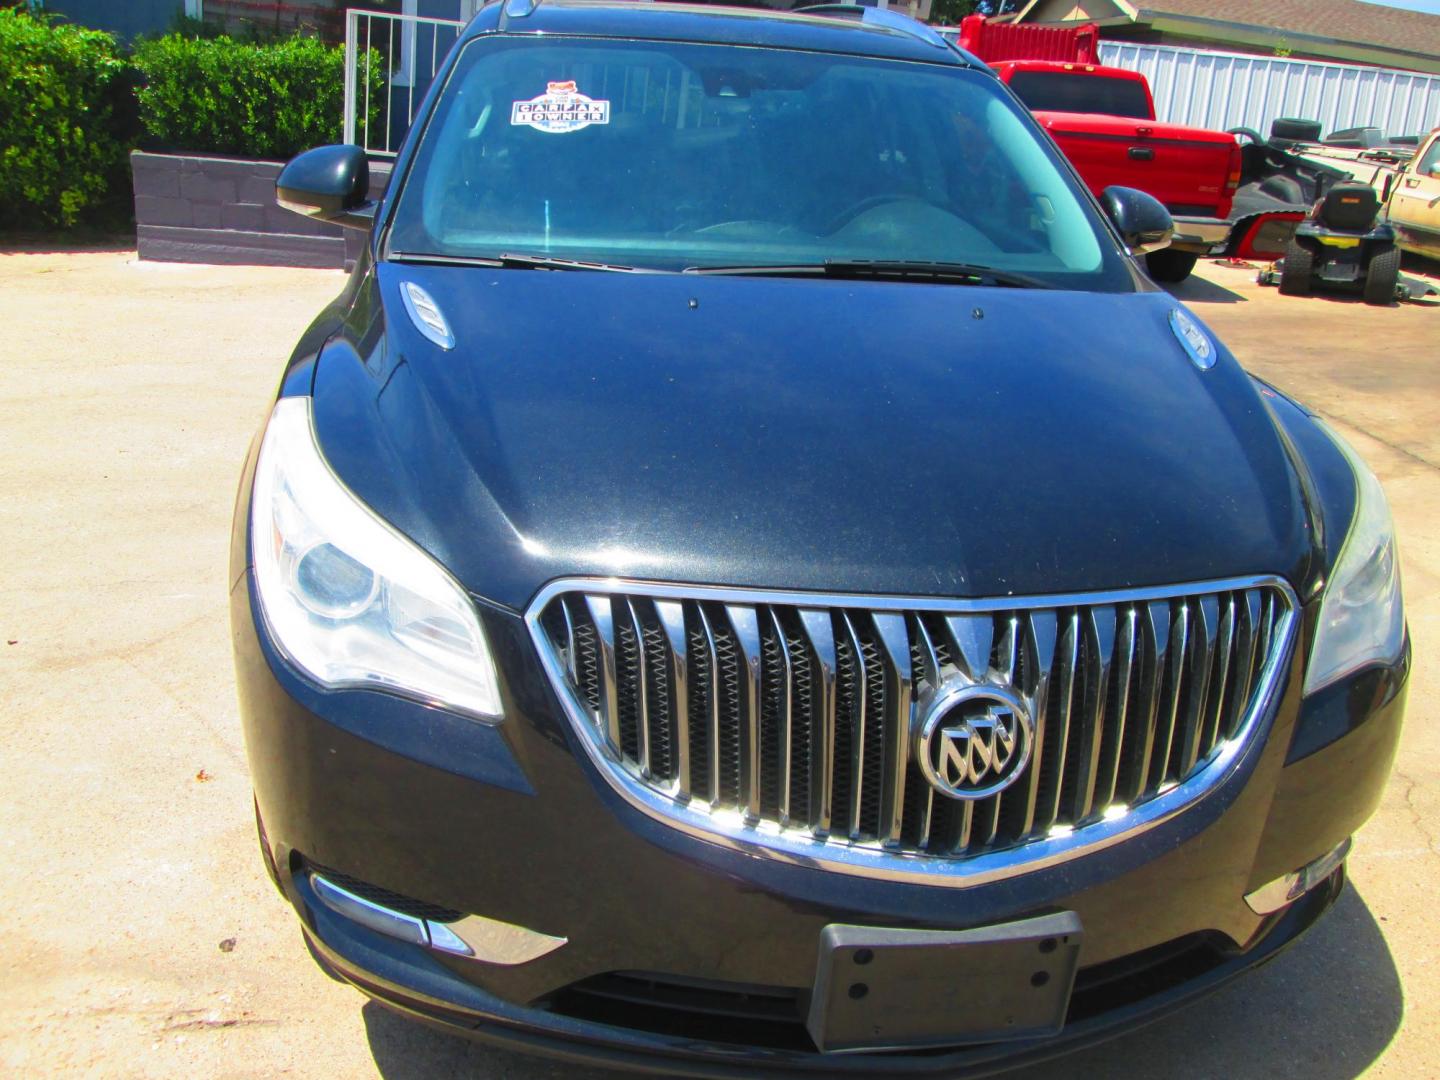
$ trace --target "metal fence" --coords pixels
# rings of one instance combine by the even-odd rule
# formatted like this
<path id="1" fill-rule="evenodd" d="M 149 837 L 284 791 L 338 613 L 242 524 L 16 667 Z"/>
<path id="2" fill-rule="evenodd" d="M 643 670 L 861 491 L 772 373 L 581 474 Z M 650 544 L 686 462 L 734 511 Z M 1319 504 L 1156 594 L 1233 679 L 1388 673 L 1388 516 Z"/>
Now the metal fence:
<path id="1" fill-rule="evenodd" d="M 1440 123 L 1440 77 L 1387 69 L 1103 40 L 1100 46 L 1101 63 L 1143 72 L 1151 82 L 1159 120 L 1221 130 L 1244 126 L 1267 134 L 1271 121 L 1281 116 L 1319 120 L 1325 132 L 1372 125 L 1391 135 L 1424 134 Z"/>
<path id="2" fill-rule="evenodd" d="M 465 25 L 463 21 L 352 9 L 346 10 L 344 110 L 344 142 L 361 145 L 370 155 L 394 157 L 439 66 Z"/>

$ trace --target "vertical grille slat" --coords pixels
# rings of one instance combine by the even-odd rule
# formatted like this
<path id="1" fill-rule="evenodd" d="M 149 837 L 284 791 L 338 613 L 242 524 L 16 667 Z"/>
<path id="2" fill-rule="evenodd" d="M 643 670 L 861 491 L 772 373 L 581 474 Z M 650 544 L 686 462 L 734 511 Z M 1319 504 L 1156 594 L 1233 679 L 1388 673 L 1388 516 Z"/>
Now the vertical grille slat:
<path id="1" fill-rule="evenodd" d="M 1259 592 L 1253 589 L 1245 591 L 1239 608 L 1240 632 L 1236 658 L 1236 677 L 1228 723 L 1222 733 L 1227 739 L 1233 736 L 1236 729 L 1243 719 L 1255 678 L 1255 663 L 1260 635 L 1261 599 Z"/>
<path id="2" fill-rule="evenodd" d="M 719 779 L 720 697 L 717 674 L 718 660 L 714 634 L 703 606 L 696 604 L 693 608 L 692 651 L 695 675 L 693 682 L 691 718 L 692 724 L 691 750 L 693 766 L 692 779 L 707 801 L 718 802 L 720 795 Z"/>
<path id="3" fill-rule="evenodd" d="M 761 670 L 761 646 L 758 615 L 754 606 L 728 605 L 726 612 L 737 650 L 735 658 L 736 669 L 735 678 L 739 732 L 739 745 L 736 751 L 736 776 L 735 785 L 737 802 L 748 817 L 758 820 L 760 815 L 761 789 L 761 745 L 760 722 Z"/>
<path id="4" fill-rule="evenodd" d="M 1100 762 L 1116 630 L 1116 612 L 1109 605 L 1089 608 L 1083 627 L 1085 645 L 1083 710 L 1076 748 L 1077 771 L 1071 818 L 1075 823 L 1089 818 L 1092 809 Z"/>
<path id="5" fill-rule="evenodd" d="M 1044 756 L 1044 767 L 1040 773 L 1041 796 L 1037 807 L 1036 828 L 1043 832 L 1054 826 L 1059 816 L 1067 754 L 1077 672 L 1081 631 L 1079 613 L 1071 611 L 1065 617 L 1055 662 L 1056 666 L 1053 686 L 1054 700 L 1049 709 L 1053 722 L 1049 727 Z"/>
<path id="6" fill-rule="evenodd" d="M 595 635 L 597 654 L 598 702 L 596 706 L 600 729 L 612 750 L 617 752 L 621 745 L 621 737 L 617 685 L 614 624 L 611 598 L 607 596 L 587 595 L 585 601 Z"/>
<path id="7" fill-rule="evenodd" d="M 1288 588 L 1261 580 L 1097 600 L 1055 598 L 1046 606 L 908 606 L 901 601 L 867 607 L 862 597 L 831 608 L 758 594 L 591 582 L 555 592 L 527 617 L 577 729 L 603 767 L 721 829 L 744 828 L 760 839 L 802 836 L 806 842 L 965 861 L 1048 837 L 1083 836 L 1091 822 L 1117 820 L 1202 775 L 1236 752 L 1232 740 L 1250 733 L 1294 639 L 1297 607 Z M 933 729 L 961 723 L 953 742 L 927 746 L 952 755 L 944 769 L 1003 769 L 997 743 L 972 742 L 999 727 L 965 728 L 960 709 L 978 696 L 985 703 L 988 686 L 1011 711 L 969 716 L 1029 718 L 1029 760 L 1008 785 L 976 798 L 961 798 L 923 769 L 941 770 L 943 754 L 922 767 L 920 727 L 930 717 Z"/>
<path id="8" fill-rule="evenodd" d="M 804 635 L 786 627 L 786 639 L 791 675 L 790 739 L 789 744 L 789 805 L 795 823 L 801 825 L 813 821 L 811 787 L 813 771 L 812 762 L 816 750 L 815 739 L 817 707 L 814 666 Z"/>
<path id="9" fill-rule="evenodd" d="M 913 845 L 922 850 L 928 850 L 933 824 L 936 796 L 933 788 L 926 782 L 918 765 L 912 761 L 907 769 L 907 783 L 914 814 L 918 816 L 913 827 Z M 916 662 L 912 667 L 917 683 L 922 677 L 931 693 L 940 686 L 942 678 L 940 659 L 933 639 L 923 617 L 917 614 L 911 616 L 911 633 Z M 906 732 L 907 744 L 912 733 Z"/>
<path id="10" fill-rule="evenodd" d="M 991 654 L 987 666 L 995 675 L 998 683 L 1014 686 L 1020 663 L 1021 633 L 1019 616 L 1011 615 L 1000 621 L 998 636 L 995 621 L 987 616 L 991 628 L 987 636 L 992 645 Z M 971 823 L 970 846 L 983 847 L 995 843 L 1000 819 L 1000 813 L 1005 791 L 975 802 Z"/>
<path id="11" fill-rule="evenodd" d="M 764 664 L 762 682 L 766 701 L 770 703 L 767 721 L 762 732 L 762 756 L 769 762 L 764 793 L 773 809 L 773 815 L 783 827 L 790 822 L 790 795 L 792 784 L 792 768 L 791 755 L 793 720 L 792 694 L 795 676 L 784 628 L 775 609 L 766 608 L 765 633 L 763 639 Z"/>
<path id="12" fill-rule="evenodd" d="M 715 779 L 715 801 L 724 807 L 737 808 L 741 807 L 741 780 L 744 731 L 747 725 L 743 696 L 742 671 L 744 664 L 737 641 L 723 610 L 709 612 L 711 635 L 714 643 L 716 664 L 714 681 L 718 720 L 712 746 L 714 753 L 712 769 Z"/>
<path id="13" fill-rule="evenodd" d="M 648 667 L 648 657 L 644 645 L 643 631 L 634 601 L 627 599 L 620 603 L 619 652 L 617 658 L 619 689 L 623 700 L 621 710 L 622 744 L 627 754 L 637 757 L 641 774 L 652 775 L 652 768 L 649 723 L 650 713 Z"/>
<path id="14" fill-rule="evenodd" d="M 954 660 L 968 678 L 974 682 L 982 681 L 989 669 L 994 640 L 994 618 L 987 614 L 974 615 L 959 615 L 946 617 L 945 623 L 953 649 Z"/>
<path id="15" fill-rule="evenodd" d="M 690 653 L 683 604 L 674 601 L 656 600 L 655 607 L 670 658 L 669 693 L 673 723 L 673 742 L 675 763 L 674 776 L 677 794 L 681 799 L 688 799 L 691 794 L 690 736 L 689 717 L 690 693 L 689 671 Z"/>
<path id="16" fill-rule="evenodd" d="M 579 686 L 581 682 L 579 668 L 577 662 L 577 644 L 575 623 L 570 604 L 562 599 L 558 606 L 563 627 L 564 639 L 563 646 L 567 673 L 572 683 Z"/>
<path id="17" fill-rule="evenodd" d="M 1023 803 L 1024 811 L 1017 829 L 1017 836 L 1022 837 L 1029 835 L 1034 827 L 1040 778 L 1044 764 L 1047 736 L 1047 714 L 1049 710 L 1058 628 L 1056 612 L 1049 610 L 1031 612 L 1027 620 L 1027 647 L 1037 676 L 1033 692 L 1035 730 L 1033 736 L 1032 760 L 1022 781 L 1024 785 Z M 1016 798 L 1015 804 L 1020 805 L 1022 800 Z"/>
<path id="18" fill-rule="evenodd" d="M 1172 633 L 1163 689 L 1157 739 L 1145 785 L 1159 787 L 1164 783 L 1176 736 L 1183 696 L 1182 681 L 1186 667 L 1191 625 L 1191 604 L 1182 601 L 1172 616 Z"/>
<path id="19" fill-rule="evenodd" d="M 1127 735 L 1127 725 L 1133 691 L 1135 654 L 1139 615 L 1134 607 L 1126 607 L 1120 614 L 1113 661 L 1114 687 L 1105 719 L 1100 769 L 1091 809 L 1102 814 L 1114 802 Z"/>
<path id="20" fill-rule="evenodd" d="M 898 846 L 902 836 L 909 760 L 908 753 L 908 735 L 912 725 L 912 652 L 905 614 L 875 613 L 873 620 L 884 653 L 885 709 L 883 715 L 883 769 L 884 777 L 879 838 L 886 846 Z"/>
<path id="21" fill-rule="evenodd" d="M 1208 697 L 1203 734 L 1200 741 L 1198 758 L 1205 759 L 1218 742 L 1221 734 L 1230 687 L 1232 651 L 1235 643 L 1236 604 L 1232 595 L 1221 598 L 1220 619 L 1210 691 Z"/>
<path id="22" fill-rule="evenodd" d="M 1218 635 L 1219 601 L 1215 595 L 1201 596 L 1198 606 L 1195 632 L 1191 638 L 1191 653 L 1189 666 L 1187 702 L 1184 711 L 1183 734 L 1176 748 L 1177 762 L 1171 774 L 1177 780 L 1188 772 L 1198 759 L 1206 709 L 1210 691 L 1214 652 Z"/>
<path id="23" fill-rule="evenodd" d="M 860 831 L 860 815 L 864 784 L 865 716 L 868 700 L 866 667 L 858 635 L 848 613 L 843 611 L 838 615 L 837 644 L 838 700 L 836 739 L 836 800 L 840 805 L 837 820 L 841 822 L 851 839 L 858 838 Z"/>
<path id="24" fill-rule="evenodd" d="M 818 723 L 818 737 L 816 750 L 812 755 L 812 830 L 816 836 L 828 836 L 832 827 L 833 815 L 835 755 L 837 652 L 830 612 L 823 610 L 803 609 L 799 612 L 803 629 L 816 664 L 813 681 L 816 704 L 814 714 Z"/>
<path id="25" fill-rule="evenodd" d="M 886 773 L 887 683 L 881 645 L 867 626 L 860 640 L 860 654 L 865 676 L 865 709 L 864 713 L 862 777 L 857 835 L 875 839 L 881 832 L 881 817 L 885 794 L 889 783 Z"/>
<path id="26" fill-rule="evenodd" d="M 637 609 L 645 657 L 646 699 L 649 712 L 646 722 L 651 774 L 662 781 L 673 782 L 676 777 L 674 730 L 674 707 L 672 698 L 673 670 L 667 639 L 652 603 L 643 600 Z"/>
<path id="27" fill-rule="evenodd" d="M 1139 737 L 1132 742 L 1132 751 L 1124 765 L 1117 795 L 1126 803 L 1135 801 L 1145 789 L 1157 736 L 1157 728 L 1161 721 L 1161 695 L 1164 687 L 1170 635 L 1170 605 L 1163 601 L 1154 601 L 1144 605 L 1139 613 L 1140 639 L 1137 645 L 1139 660 L 1138 694 L 1141 705 L 1134 719 L 1139 725 Z"/>

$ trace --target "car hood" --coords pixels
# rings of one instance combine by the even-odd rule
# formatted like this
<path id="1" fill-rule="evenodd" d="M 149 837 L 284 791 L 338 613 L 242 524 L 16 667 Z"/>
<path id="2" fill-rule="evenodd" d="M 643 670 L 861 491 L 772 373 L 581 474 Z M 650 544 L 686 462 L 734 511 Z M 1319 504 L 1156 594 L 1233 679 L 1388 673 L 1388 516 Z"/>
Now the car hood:
<path id="1" fill-rule="evenodd" d="M 508 270 L 381 264 L 358 287 L 346 328 L 322 351 L 314 383 L 317 438 L 339 476 L 371 506 L 433 554 L 476 594 L 518 610 L 548 580 L 574 574 L 802 590 L 966 597 L 1084 591 L 1278 572 L 1298 581 L 1311 551 L 1304 494 L 1285 444 L 1253 383 L 1226 351 L 1208 372 L 1192 363 L 1167 325 L 1175 301 L 1162 292 L 1114 294 L 859 281 Z M 399 282 L 408 279 L 426 288 L 449 319 L 457 344 L 447 351 L 422 338 L 400 303 Z"/>

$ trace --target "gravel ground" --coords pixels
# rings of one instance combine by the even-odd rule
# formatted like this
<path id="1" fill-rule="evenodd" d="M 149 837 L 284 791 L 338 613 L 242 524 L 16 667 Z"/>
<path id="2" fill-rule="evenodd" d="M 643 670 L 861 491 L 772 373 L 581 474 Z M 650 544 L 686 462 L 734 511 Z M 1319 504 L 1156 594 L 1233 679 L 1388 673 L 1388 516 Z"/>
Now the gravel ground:
<path id="1" fill-rule="evenodd" d="M 249 786 L 231 676 L 225 601 L 227 537 L 237 471 L 295 337 L 343 281 L 335 272 L 139 264 L 129 251 L 0 254 L 0 324 L 7 328 L 9 381 L 0 392 L 0 680 L 6 712 L 0 726 L 0 853 L 0 1069 L 9 1075 L 414 1077 L 463 1074 L 488 1077 L 576 1076 L 580 1071 L 471 1044 L 397 1019 L 322 975 L 307 956 L 295 920 L 265 880 L 253 838 Z M 1210 265 L 1178 290 L 1254 370 L 1323 411 L 1367 456 L 1385 481 L 1398 519 L 1416 660 L 1404 744 L 1381 810 L 1356 840 L 1351 883 L 1336 910 L 1283 958 L 1191 1009 L 1109 1044 L 1019 1075 L 1032 1080 L 1139 1073 L 1184 1077 L 1440 1075 L 1439 926 L 1431 909 L 1440 881 L 1440 739 L 1435 724 L 1440 693 L 1440 372 L 1434 307 L 1375 310 L 1349 301 L 1283 298 L 1253 284 L 1253 271 Z"/>

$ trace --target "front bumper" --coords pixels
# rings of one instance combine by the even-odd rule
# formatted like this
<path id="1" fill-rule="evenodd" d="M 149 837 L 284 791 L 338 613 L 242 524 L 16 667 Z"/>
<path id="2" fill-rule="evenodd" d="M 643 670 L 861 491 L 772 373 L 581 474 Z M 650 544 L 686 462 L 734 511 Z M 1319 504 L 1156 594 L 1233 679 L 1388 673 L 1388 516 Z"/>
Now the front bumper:
<path id="1" fill-rule="evenodd" d="M 1234 223 L 1223 219 L 1185 216 L 1178 216 L 1173 219 L 1174 231 L 1170 247 L 1203 255 L 1209 254 L 1213 250 L 1224 245 L 1229 238 Z"/>
<path id="2" fill-rule="evenodd" d="M 721 848 L 653 821 L 621 800 L 589 766 L 543 673 L 522 619 L 487 608 L 482 618 L 501 673 L 507 720 L 495 729 L 381 693 L 319 691 L 294 674 L 258 632 L 248 572 L 232 591 L 232 623 L 242 710 L 268 861 L 322 960 L 371 996 L 419 1017 L 524 1049 L 666 1071 L 722 1076 L 742 1062 L 767 1069 L 906 1073 L 992 1067 L 1000 1058 L 1048 1056 L 1183 1002 L 1276 953 L 1324 911 L 1340 887 L 1338 873 L 1274 916 L 1255 913 L 1245 895 L 1329 852 L 1370 815 L 1387 777 L 1403 710 L 1407 665 L 1374 669 L 1303 706 L 1296 691 L 1280 692 L 1266 740 L 1254 746 L 1233 774 L 1191 808 L 1147 833 L 1062 865 L 980 886 L 944 888 L 847 876 Z M 820 932 L 830 923 L 962 930 L 1057 911 L 1074 911 L 1085 926 L 1080 979 L 1065 1031 L 1057 1038 L 948 1052 L 822 1055 L 756 1020 L 688 1029 L 667 1009 L 631 1003 L 617 1012 L 575 1000 L 601 981 L 643 973 L 655 986 L 699 981 L 800 1000 L 814 981 Z M 526 963 L 502 965 L 442 954 L 380 935 L 317 904 L 306 866 L 321 865 L 407 896 L 566 939 L 565 945 Z M 1286 680 L 1298 688 L 1303 639 Z"/>
<path id="3" fill-rule="evenodd" d="M 1440 231 L 1433 230 L 1400 223 L 1390 218 L 1389 222 L 1394 228 L 1396 243 L 1402 250 L 1434 259 L 1440 259 Z"/>
<path id="4" fill-rule="evenodd" d="M 307 885 L 299 884 L 300 910 L 309 946 L 328 971 L 390 1009 L 425 1024 L 517 1052 L 540 1054 L 587 1066 L 617 1067 L 672 1076 L 711 1077 L 809 1075 L 920 1076 L 980 1075 L 1049 1059 L 1118 1035 L 1155 1020 L 1218 989 L 1240 975 L 1271 960 L 1301 937 L 1338 899 L 1346 881 L 1343 867 L 1268 923 L 1262 935 L 1244 952 L 1225 951 L 1201 942 L 1086 971 L 1077 983 L 1068 1024 L 1059 1036 L 918 1054 L 823 1054 L 765 1046 L 749 1046 L 579 1019 L 549 1010 L 513 1005 L 413 953 L 413 949 L 342 919 L 314 903 Z M 630 1003 L 619 1015 L 633 1021 L 640 1010 Z M 658 1014 L 658 1027 L 669 1018 Z"/>

